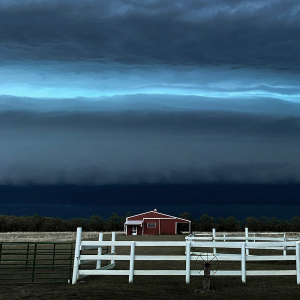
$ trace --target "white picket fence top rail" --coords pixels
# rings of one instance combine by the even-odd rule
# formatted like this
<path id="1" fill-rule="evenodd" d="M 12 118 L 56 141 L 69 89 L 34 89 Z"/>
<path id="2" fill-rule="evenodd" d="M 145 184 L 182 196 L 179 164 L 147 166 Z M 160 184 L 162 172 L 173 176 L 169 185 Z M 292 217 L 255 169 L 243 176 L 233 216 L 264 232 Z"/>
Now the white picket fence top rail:
<path id="1" fill-rule="evenodd" d="M 300 284 L 300 241 L 286 241 L 240 242 L 235 241 L 231 242 L 217 241 L 199 241 L 187 240 L 182 242 L 178 241 L 159 241 L 155 242 L 133 241 L 115 241 L 115 236 L 114 234 L 111 241 L 102 241 L 103 237 L 98 241 L 81 241 L 81 228 L 78 227 L 75 251 L 72 283 L 75 284 L 77 280 L 85 276 L 96 275 L 129 275 L 129 282 L 133 282 L 133 275 L 178 275 L 185 276 L 186 283 L 190 283 L 190 276 L 200 275 L 198 270 L 191 270 L 190 265 L 191 261 L 196 261 L 199 255 L 193 255 L 193 248 L 201 249 L 206 248 L 240 249 L 240 254 L 226 254 L 218 253 L 217 256 L 218 261 L 241 261 L 241 270 L 218 270 L 215 276 L 241 276 L 243 282 L 246 282 L 246 276 L 260 276 L 289 275 L 297 276 L 297 284 Z M 186 261 L 186 266 L 185 270 L 134 270 L 134 261 Z M 246 270 L 246 262 L 250 261 L 295 261 L 295 270 Z M 182 247 L 184 255 L 135 255 L 135 247 Z M 289 247 L 294 250 L 296 254 L 286 255 L 286 251 L 283 255 L 249 255 L 249 249 L 286 249 Z M 129 270 L 112 270 L 115 266 L 115 261 L 130 261 Z M 118 255 L 114 249 L 119 246 L 126 246 L 130 247 L 130 255 Z M 96 269 L 92 270 L 80 270 L 80 265 L 92 261 L 96 261 Z M 87 249 L 98 249 L 98 254 L 81 254 L 81 251 Z M 106 246 L 110 246 L 112 250 L 110 254 L 103 255 L 101 249 Z M 111 260 L 110 266 L 101 267 L 101 261 Z M 208 254 L 208 260 L 216 257 L 214 253 Z"/>
<path id="2" fill-rule="evenodd" d="M 243 241 L 247 240 L 258 241 L 296 241 L 298 240 L 297 238 L 293 238 L 275 237 L 255 237 L 247 236 L 249 237 L 242 236 L 238 237 L 226 236 L 223 237 L 219 236 L 214 237 L 210 236 L 204 237 L 196 237 L 188 236 L 187 235 L 186 240 L 191 240 L 195 241 L 200 240 L 206 241 L 205 240 L 221 240 L 225 241 L 236 240 Z"/>
<path id="3" fill-rule="evenodd" d="M 249 232 L 248 228 L 245 228 L 245 230 L 244 235 L 234 236 L 230 236 L 230 233 L 218 233 L 215 228 L 213 228 L 211 233 L 199 233 L 191 234 L 184 239 L 189 240 L 194 240 L 192 241 L 199 240 L 221 240 L 226 241 L 235 240 L 248 241 L 250 240 L 257 241 L 261 240 L 266 241 L 294 241 L 299 240 L 296 238 L 288 238 L 286 237 L 286 233 L 278 233 L 270 232 L 272 233 L 254 232 Z M 276 235 L 276 237 L 269 237 L 271 235 Z M 278 235 L 283 235 L 279 238 Z M 264 236 L 264 235 L 268 235 L 268 237 Z"/>
<path id="4" fill-rule="evenodd" d="M 241 248 L 242 243 L 246 243 L 246 248 L 259 249 L 266 247 L 270 248 L 275 247 L 295 247 L 295 241 L 289 241 L 283 242 L 285 241 L 263 242 L 227 242 L 221 241 L 217 242 L 211 241 L 190 241 L 191 247 L 222 248 Z M 95 249 L 99 247 L 114 246 L 131 246 L 132 241 L 81 241 L 81 250 L 90 249 Z M 135 241 L 135 246 L 140 247 L 138 246 L 149 247 L 175 247 L 173 246 L 180 247 L 186 247 L 187 242 L 174 241 L 172 242 L 166 241 L 160 242 L 162 241 L 153 242 L 139 241 Z"/>

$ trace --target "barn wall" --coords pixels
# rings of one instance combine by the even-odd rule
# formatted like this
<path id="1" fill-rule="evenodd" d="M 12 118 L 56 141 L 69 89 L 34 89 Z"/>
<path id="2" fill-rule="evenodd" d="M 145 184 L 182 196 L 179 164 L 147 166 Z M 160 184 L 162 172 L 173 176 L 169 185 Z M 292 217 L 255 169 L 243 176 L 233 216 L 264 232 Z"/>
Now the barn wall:
<path id="1" fill-rule="evenodd" d="M 161 228 L 160 233 L 163 234 L 175 234 L 179 233 L 175 231 L 179 228 L 176 228 L 176 223 L 184 223 L 188 224 L 189 223 L 188 221 L 184 221 L 179 219 L 161 219 Z"/>
<path id="2" fill-rule="evenodd" d="M 131 225 L 127 225 L 127 235 L 132 235 L 132 226 Z"/>
<path id="3" fill-rule="evenodd" d="M 147 235 L 152 235 L 159 234 L 159 219 L 147 219 L 145 220 L 144 221 L 144 234 Z M 156 223 L 156 227 L 154 228 L 148 228 L 147 225 L 149 223 Z"/>
<path id="4" fill-rule="evenodd" d="M 161 221 L 161 228 L 160 233 L 163 234 L 173 234 L 177 233 L 175 231 L 175 225 L 176 219 L 163 219 L 159 220 Z"/>
<path id="5" fill-rule="evenodd" d="M 138 235 L 142 235 L 143 233 L 143 228 L 139 226 L 137 228 L 137 233 Z"/>

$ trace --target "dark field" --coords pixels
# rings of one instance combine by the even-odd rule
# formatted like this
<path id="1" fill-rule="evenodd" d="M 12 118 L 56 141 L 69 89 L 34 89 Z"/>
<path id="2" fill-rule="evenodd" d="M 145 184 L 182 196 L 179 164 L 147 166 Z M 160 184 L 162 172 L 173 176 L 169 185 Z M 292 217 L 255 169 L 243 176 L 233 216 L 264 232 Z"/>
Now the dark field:
<path id="1" fill-rule="evenodd" d="M 135 276 L 132 284 L 128 284 L 128 276 L 90 276 L 82 279 L 75 285 L 64 283 L 40 284 L 28 284 L 0 285 L 0 299 L 10 300 L 21 299 L 43 299 L 47 300 L 60 299 L 78 299 L 82 300 L 87 299 L 197 299 L 283 299 L 300 299 L 300 287 L 296 283 L 296 276 L 278 276 L 270 277 L 266 276 L 254 277 L 247 276 L 247 283 L 243 284 L 240 277 L 220 277 L 216 276 L 211 278 L 211 292 L 204 294 L 195 291 L 202 288 L 202 277 L 198 276 L 192 276 L 190 284 L 186 285 L 184 276 Z M 267 262 L 262 265 L 257 266 L 253 264 L 247 263 L 247 269 L 274 269 L 278 268 L 283 269 L 295 269 L 294 262 L 274 263 Z M 184 240 L 184 236 L 153 236 L 135 237 L 135 240 L 151 240 L 155 241 L 170 240 Z M 161 262 L 151 262 L 156 264 L 154 268 L 165 269 L 175 269 L 181 266 L 184 268 L 183 262 L 173 262 L 173 264 Z M 228 263 L 220 262 L 219 269 L 239 269 L 239 263 L 228 265 Z M 127 262 L 117 262 L 116 268 L 120 269 L 127 268 Z M 150 262 L 138 262 L 141 264 L 136 266 L 137 269 L 152 267 L 147 265 Z M 116 240 L 133 240 L 133 237 L 126 237 L 122 235 L 117 235 Z M 176 247 L 172 251 L 173 254 L 183 254 L 183 248 Z M 117 253 L 126 253 L 128 249 L 121 247 L 115 249 Z M 157 249 L 151 247 L 151 254 L 157 253 Z M 63 238 L 63 234 L 59 232 L 57 240 Z M 141 248 L 139 252 L 145 254 L 145 250 Z M 96 235 L 88 240 L 96 240 Z M 105 235 L 105 240 L 109 239 L 110 235 Z M 172 248 L 162 250 L 167 252 Z"/>
<path id="2" fill-rule="evenodd" d="M 184 278 L 163 276 L 159 277 L 136 277 L 133 284 L 129 284 L 127 277 L 106 276 L 104 277 L 96 277 L 86 278 L 78 284 L 74 286 L 66 284 L 39 284 L 17 285 L 10 285 L 0 286 L 0 299 L 43 299 L 47 300 L 60 299 L 117 299 L 200 299 L 291 299 L 299 299 L 300 295 L 300 289 L 295 282 L 295 278 L 289 277 L 273 277 L 247 278 L 247 283 L 243 284 L 239 278 L 235 277 L 214 277 L 211 282 L 211 289 L 215 291 L 205 294 L 201 294 L 195 290 L 201 288 L 201 282 L 200 278 L 192 277 L 190 285 L 185 285 Z"/>

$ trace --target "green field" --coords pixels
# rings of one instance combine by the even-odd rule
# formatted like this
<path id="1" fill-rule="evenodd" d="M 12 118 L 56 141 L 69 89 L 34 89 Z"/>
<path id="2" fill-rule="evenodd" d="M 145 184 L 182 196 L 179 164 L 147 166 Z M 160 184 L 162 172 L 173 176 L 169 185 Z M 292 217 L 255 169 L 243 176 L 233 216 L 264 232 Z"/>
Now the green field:
<path id="1" fill-rule="evenodd" d="M 0 285 L 0 299 L 52 299 L 144 299 L 226 299 L 296 299 L 300 298 L 300 288 L 296 283 L 296 276 L 260 277 L 247 277 L 247 283 L 243 284 L 240 277 L 220 277 L 216 276 L 211 278 L 211 286 L 212 292 L 201 294 L 195 290 L 202 288 L 202 276 L 191 276 L 191 283 L 187 285 L 183 276 L 135 276 L 132 284 L 128 284 L 128 276 L 92 276 L 81 279 L 77 285 L 51 283 L 53 284 Z M 21 240 L 32 241 L 36 240 L 41 241 L 74 241 L 75 234 L 66 238 L 66 234 L 62 233 L 42 234 L 44 233 L 33 233 L 23 234 L 15 235 L 15 241 Z M 136 263 L 136 269 L 170 269 L 185 268 L 184 262 L 141 262 Z M 145 240 L 149 241 L 184 240 L 184 235 L 170 236 L 166 235 L 156 236 L 141 236 L 131 237 L 118 234 L 116 240 Z M 247 268 L 274 269 L 278 268 L 295 269 L 294 262 L 267 262 L 259 265 L 247 263 Z M 239 269 L 239 263 L 220 262 L 219 269 Z M 151 247 L 152 249 L 139 247 L 136 254 L 158 254 L 158 249 Z M 167 254 L 183 254 L 183 249 L 179 247 L 166 247 L 163 251 Z M 83 240 L 97 240 L 97 233 L 84 233 Z M 117 262 L 116 267 L 118 269 L 128 268 L 129 262 Z M 117 247 L 116 252 L 121 254 L 129 253 L 128 247 Z M 103 240 L 109 240 L 111 235 L 105 234 Z M 84 265 L 84 268 L 94 268 L 94 265 Z M 12 236 L 6 235 L 12 242 Z M 194 264 L 192 268 L 197 268 Z M 3 234 L 0 238 L 3 240 Z"/>

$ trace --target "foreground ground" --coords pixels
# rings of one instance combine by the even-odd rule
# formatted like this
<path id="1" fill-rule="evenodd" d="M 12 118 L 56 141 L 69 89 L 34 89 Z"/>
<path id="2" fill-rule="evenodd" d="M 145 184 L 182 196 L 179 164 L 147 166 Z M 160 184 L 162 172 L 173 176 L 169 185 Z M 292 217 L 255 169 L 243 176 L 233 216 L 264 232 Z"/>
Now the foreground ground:
<path id="1" fill-rule="evenodd" d="M 260 277 L 247 277 L 247 283 L 243 284 L 240 277 L 213 277 L 211 281 L 211 288 L 213 292 L 202 294 L 198 291 L 202 286 L 202 277 L 191 277 L 191 283 L 187 285 L 183 276 L 134 276 L 134 283 L 128 284 L 128 276 L 96 276 L 83 278 L 77 285 L 63 284 L 46 284 L 0 285 L 0 299 L 11 300 L 22 299 L 63 300 L 70 299 L 74 300 L 93 299 L 141 299 L 143 300 L 152 299 L 246 299 L 300 299 L 300 286 L 296 285 L 296 276 Z M 140 240 L 184 240 L 184 236 L 152 236 L 150 237 L 134 237 Z M 46 238 L 40 233 L 34 234 L 30 233 L 27 237 L 31 241 L 36 237 L 37 240 Z M 116 240 L 132 239 L 132 237 L 126 237 L 120 234 Z M 64 239 L 64 233 L 56 234 L 56 240 Z M 86 235 L 88 239 L 97 239 L 97 234 Z M 26 240 L 26 234 L 22 234 L 22 238 Z M 105 235 L 105 239 L 109 239 L 110 235 Z M 53 235 L 47 237 L 51 240 Z"/>
<path id="2" fill-rule="evenodd" d="M 0 286 L 0 299 L 10 300 L 25 299 L 41 299 L 46 300 L 63 299 L 81 300 L 84 299 L 134 299 L 136 300 L 157 299 L 245 299 L 300 299 L 300 289 L 295 282 L 295 278 L 290 278 L 286 277 L 279 280 L 278 278 L 249 278 L 247 284 L 242 284 L 239 278 L 218 278 L 216 277 L 212 279 L 212 292 L 204 294 L 194 291 L 201 287 L 201 281 L 194 277 L 189 285 L 184 284 L 184 278 L 170 277 L 159 277 L 159 280 L 153 277 L 148 276 L 136 278 L 134 284 L 129 284 L 127 277 L 107 277 L 98 278 L 95 277 L 86 279 L 82 282 L 74 286 L 66 284 L 48 284 L 10 285 Z"/>

